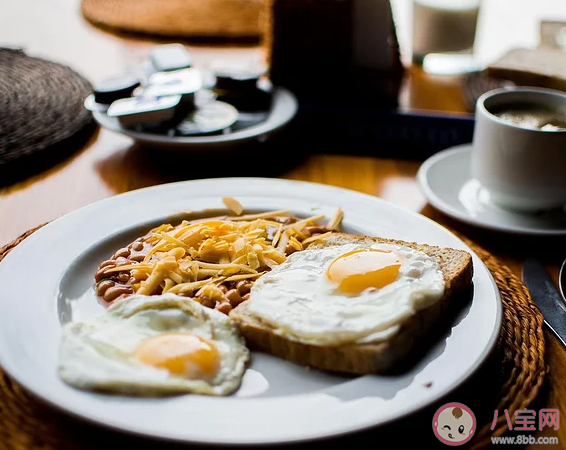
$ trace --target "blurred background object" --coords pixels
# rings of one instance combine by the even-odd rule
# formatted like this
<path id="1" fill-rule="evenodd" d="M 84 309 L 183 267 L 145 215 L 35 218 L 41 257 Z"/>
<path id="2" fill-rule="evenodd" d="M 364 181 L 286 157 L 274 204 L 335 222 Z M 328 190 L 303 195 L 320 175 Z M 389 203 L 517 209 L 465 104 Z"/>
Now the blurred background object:
<path id="1" fill-rule="evenodd" d="M 541 20 L 540 37 L 540 47 L 562 50 L 566 50 L 566 21 Z"/>
<path id="2" fill-rule="evenodd" d="M 507 52 L 487 66 L 484 70 L 485 75 L 491 78 L 509 80 L 517 85 L 526 86 L 534 86 L 543 87 L 561 90 L 566 90 L 566 53 L 558 49 L 543 47 L 533 49 L 521 48 L 512 49 Z"/>
<path id="3" fill-rule="evenodd" d="M 82 0 L 82 13 L 91 22 L 96 25 L 120 31 L 166 36 L 218 38 L 224 39 L 241 38 L 260 40 L 263 35 L 264 24 L 265 20 L 264 13 L 267 0 L 110 0 Z"/>
<path id="4" fill-rule="evenodd" d="M 564 0 L 483 0 L 480 5 L 474 43 L 474 59 L 478 67 L 484 67 L 507 51 L 512 48 L 537 48 L 541 42 L 541 23 L 546 22 L 561 22 L 566 21 L 566 8 Z M 392 7 L 403 61 L 407 66 L 411 65 L 413 37 L 413 0 L 391 0 Z M 460 0 L 454 0 L 450 3 L 459 4 Z"/>
<path id="5" fill-rule="evenodd" d="M 91 114 L 83 108 L 83 103 L 86 95 L 90 93 L 91 87 L 88 81 L 69 67 L 42 59 L 29 56 L 20 49 L 0 47 L 0 187 L 19 181 L 51 166 L 80 149 L 92 135 L 96 127 Z"/>
<path id="6" fill-rule="evenodd" d="M 480 95 L 488 91 L 499 87 L 520 86 L 532 86 L 548 88 L 566 91 L 566 53 L 564 49 L 565 29 L 566 22 L 541 20 L 539 24 L 540 28 L 540 40 L 536 46 L 528 47 L 514 47 L 510 48 L 476 71 L 463 78 L 463 95 L 469 110 L 474 111 L 476 102 Z"/>
<path id="7" fill-rule="evenodd" d="M 273 82 L 287 87 L 296 93 L 300 101 L 319 104 L 340 104 L 369 105 L 373 107 L 390 107 L 396 105 L 403 71 L 393 17 L 389 0 L 271 0 L 272 4 L 268 32 L 267 60 L 270 66 L 270 75 Z"/>
<path id="8" fill-rule="evenodd" d="M 473 52 L 481 0 L 412 0 L 412 25 L 413 29 L 412 44 L 412 61 L 422 65 L 424 70 L 429 73 L 442 74 L 451 74 L 469 71 L 474 68 Z"/>
<path id="9" fill-rule="evenodd" d="M 138 145 L 159 150 L 158 154 L 174 149 L 176 156 L 184 152 L 192 155 L 213 153 L 221 150 L 225 157 L 226 152 L 241 156 L 251 150 L 265 152 L 266 146 L 296 115 L 298 107 L 297 99 L 289 90 L 273 85 L 266 76 L 266 67 L 241 62 L 235 66 L 217 61 L 210 62 L 205 70 L 199 64 L 193 66 L 193 56 L 182 43 L 154 45 L 144 60 L 136 67 L 131 68 L 131 74 L 126 73 L 95 84 L 93 92 L 85 101 L 85 107 L 92 112 L 95 120 L 103 127 L 132 138 Z"/>
<path id="10" fill-rule="evenodd" d="M 267 68 L 264 77 L 295 92 L 299 99 L 299 113 L 284 136 L 302 144 L 285 147 L 333 153 L 351 152 L 400 158 L 424 159 L 437 150 L 470 141 L 473 128 L 473 111 L 477 97 L 487 90 L 513 83 L 508 79 L 487 77 L 483 70 L 513 48 L 536 50 L 539 46 L 560 51 L 566 11 L 562 0 L 517 0 L 517 7 L 511 8 L 508 0 L 484 0 L 477 12 L 473 55 L 478 71 L 465 75 L 437 76 L 423 71 L 423 66 L 412 62 L 413 42 L 435 44 L 432 36 L 414 37 L 414 3 L 428 0 L 57 0 L 50 0 L 49 6 L 37 0 L 19 0 L 0 19 L 0 32 L 6 45 L 24 46 L 30 55 L 36 55 L 74 67 L 96 86 L 112 77 L 136 74 L 157 44 L 182 43 L 191 54 L 191 64 L 200 69 L 212 71 L 217 67 L 230 67 L 237 71 L 251 67 Z M 133 145 L 131 139 L 104 132 L 99 140 L 114 143 L 103 151 L 112 156 Z M 227 95 L 224 89 L 215 89 L 222 100 L 242 106 L 240 95 Z M 66 33 L 52 33 L 53 26 L 61 28 L 64 23 Z M 438 27 L 433 25 L 421 29 L 430 33 Z M 262 93 L 257 102 L 264 104 L 267 97 Z M 128 154 L 139 156 L 133 146 Z M 424 16 L 431 18 L 430 7 Z"/>

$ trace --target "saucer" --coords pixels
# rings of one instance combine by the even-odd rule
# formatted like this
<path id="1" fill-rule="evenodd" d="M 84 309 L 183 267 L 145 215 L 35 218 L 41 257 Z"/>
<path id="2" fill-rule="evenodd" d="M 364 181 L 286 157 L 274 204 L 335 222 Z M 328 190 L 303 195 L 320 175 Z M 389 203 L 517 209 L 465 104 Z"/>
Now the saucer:
<path id="1" fill-rule="evenodd" d="M 450 148 L 437 153 L 423 163 L 418 172 L 417 178 L 421 191 L 431 205 L 451 217 L 471 225 L 493 230 L 517 234 L 540 235 L 566 235 L 566 210 L 562 208 L 538 213 L 522 213 L 505 210 L 492 203 L 489 194 L 476 179 L 472 178 L 470 173 L 471 153 L 472 148 L 471 143 Z"/>

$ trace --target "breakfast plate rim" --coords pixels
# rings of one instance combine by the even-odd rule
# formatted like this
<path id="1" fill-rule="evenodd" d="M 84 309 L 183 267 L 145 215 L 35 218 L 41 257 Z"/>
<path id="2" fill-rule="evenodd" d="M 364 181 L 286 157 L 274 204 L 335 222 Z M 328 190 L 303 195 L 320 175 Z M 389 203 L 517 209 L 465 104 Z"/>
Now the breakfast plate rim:
<path id="1" fill-rule="evenodd" d="M 418 221 L 426 221 L 432 229 L 458 242 L 461 247 L 471 253 L 474 260 L 475 273 L 480 273 L 493 296 L 495 315 L 489 337 L 485 336 L 485 345 L 479 350 L 477 359 L 465 367 L 465 374 L 456 380 L 452 380 L 448 387 L 442 388 L 419 403 L 414 403 L 399 412 L 380 421 L 361 421 L 357 425 L 316 434 L 306 430 L 301 434 L 284 439 L 280 437 L 270 438 L 269 434 L 256 438 L 237 438 L 218 435 L 194 438 L 167 433 L 157 433 L 134 426 L 126 426 L 114 423 L 110 420 L 81 411 L 62 399 L 58 399 L 44 388 L 41 382 L 28 383 L 28 379 L 21 373 L 21 369 L 5 356 L 8 339 L 3 333 L 2 320 L 0 316 L 0 364 L 7 374 L 22 384 L 24 388 L 44 402 L 73 416 L 94 424 L 135 435 L 149 437 L 178 442 L 208 444 L 249 445 L 275 444 L 285 442 L 306 442 L 345 435 L 386 424 L 405 417 L 433 404 L 460 386 L 469 379 L 489 356 L 495 347 L 501 327 L 502 317 L 502 308 L 499 291 L 491 273 L 476 254 L 465 243 L 443 226 L 426 217 L 374 196 L 343 188 L 311 182 L 268 178 L 234 177 L 199 180 L 182 181 L 135 190 L 97 201 L 76 210 L 51 222 L 31 235 L 11 251 L 0 265 L 0 281 L 5 268 L 13 264 L 30 250 L 33 243 L 40 242 L 42 238 L 56 232 L 59 226 L 67 221 L 75 222 L 96 208 L 113 205 L 131 203 L 132 198 L 150 193 L 159 195 L 168 191 L 198 185 L 229 184 L 233 190 L 234 184 L 261 183 L 283 190 L 292 186 L 296 189 L 312 190 L 318 192 L 323 192 L 329 197 L 357 198 L 380 205 L 387 210 L 394 211 Z M 3 298 L 4 285 L 0 282 L 0 306 L 7 303 Z"/>

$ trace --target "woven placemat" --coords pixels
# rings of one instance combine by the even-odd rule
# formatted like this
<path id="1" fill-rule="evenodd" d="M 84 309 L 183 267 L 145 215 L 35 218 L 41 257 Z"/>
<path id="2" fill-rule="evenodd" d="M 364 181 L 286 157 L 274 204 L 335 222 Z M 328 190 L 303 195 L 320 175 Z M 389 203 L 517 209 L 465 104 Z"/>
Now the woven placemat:
<path id="1" fill-rule="evenodd" d="M 172 37 L 210 37 L 233 38 L 260 38 L 263 34 L 265 15 L 267 5 L 266 0 L 82 0 L 82 14 L 91 22 L 96 25 L 110 28 L 114 30 Z"/>
<path id="2" fill-rule="evenodd" d="M 91 86 L 89 82 L 69 67 L 46 60 L 28 56 L 21 50 L 0 48 L 0 186 L 17 181 L 48 167 L 82 147 L 92 134 L 96 128 L 92 115 L 83 106 L 84 99 L 91 93 Z"/>
<path id="3" fill-rule="evenodd" d="M 545 359 L 545 340 L 543 330 L 543 317 L 532 301 L 526 288 L 509 269 L 488 252 L 464 237 L 459 236 L 474 250 L 492 273 L 500 291 L 503 308 L 502 327 L 497 347 L 499 373 L 490 375 L 496 382 L 497 397 L 491 400 L 492 408 L 502 412 L 507 409 L 514 424 L 514 412 L 529 407 L 537 396 L 543 384 L 547 370 Z M 102 448 L 103 432 L 94 434 L 85 425 L 40 404 L 0 370 L 0 442 L 5 450 L 30 450 L 95 449 Z M 479 423 L 478 430 L 472 442 L 474 450 L 484 448 L 491 444 L 490 437 L 502 435 L 508 430 L 505 415 L 500 413 L 495 428 L 491 430 L 492 423 Z M 0 249 L 0 261 L 23 240 L 42 226 L 27 232 L 14 241 Z M 145 440 L 137 442 L 135 448 L 147 448 L 154 448 L 155 442 Z M 111 444 L 117 445 L 121 439 L 133 439 L 124 435 L 110 434 Z M 478 395 L 486 395 L 480 391 Z"/>

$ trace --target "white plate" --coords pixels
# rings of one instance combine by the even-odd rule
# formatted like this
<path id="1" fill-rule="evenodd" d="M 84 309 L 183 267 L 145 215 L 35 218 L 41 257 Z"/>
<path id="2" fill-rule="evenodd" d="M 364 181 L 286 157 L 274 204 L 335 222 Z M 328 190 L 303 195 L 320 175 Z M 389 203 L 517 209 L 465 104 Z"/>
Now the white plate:
<path id="1" fill-rule="evenodd" d="M 490 273 L 478 257 L 473 255 L 475 269 L 473 301 L 460 310 L 446 333 L 424 353 L 420 361 L 400 375 L 347 377 L 310 370 L 264 354 L 255 353 L 241 388 L 235 396 L 220 398 L 188 395 L 164 399 L 145 399 L 97 394 L 76 390 L 63 383 L 56 374 L 57 355 L 62 323 L 87 317 L 102 310 L 93 293 L 93 275 L 98 264 L 118 248 L 130 242 L 143 231 L 183 211 L 223 207 L 221 198 L 228 195 L 238 198 L 247 209 L 256 210 L 288 208 L 301 215 L 312 215 L 313 208 L 330 216 L 338 205 L 345 210 L 344 231 L 417 241 L 471 251 L 463 242 L 433 221 L 371 196 L 329 186 L 285 180 L 250 178 L 225 178 L 174 183 L 126 193 L 94 203 L 52 222 L 29 237 L 14 249 L 0 265 L 0 363 L 8 373 L 35 394 L 55 406 L 96 423 L 137 434 L 188 442 L 242 444 L 286 443 L 333 436 L 385 423 L 409 414 L 436 401 L 466 380 L 489 354 L 497 339 L 502 316 L 499 294 Z"/>
<path id="2" fill-rule="evenodd" d="M 430 204 L 447 215 L 466 223 L 483 228 L 517 234 L 548 236 L 566 235 L 566 211 L 561 209 L 535 214 L 521 213 L 505 210 L 490 202 L 489 194 L 481 185 L 478 180 L 471 178 L 470 169 L 472 147 L 470 143 L 441 151 L 425 161 L 419 170 L 417 178 L 421 191 Z"/>

